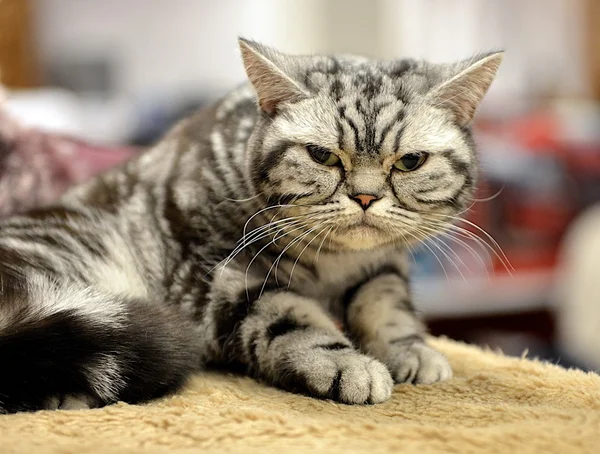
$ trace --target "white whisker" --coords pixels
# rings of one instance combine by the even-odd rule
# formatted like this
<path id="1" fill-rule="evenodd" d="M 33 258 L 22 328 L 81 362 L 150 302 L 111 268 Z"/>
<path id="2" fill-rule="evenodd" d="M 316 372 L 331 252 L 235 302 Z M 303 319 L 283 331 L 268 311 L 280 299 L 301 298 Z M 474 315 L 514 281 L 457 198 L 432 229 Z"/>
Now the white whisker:
<path id="1" fill-rule="evenodd" d="M 304 252 L 317 237 L 327 229 L 327 227 L 326 227 L 321 230 L 310 240 L 308 242 L 298 255 L 291 269 L 290 276 L 288 282 L 288 288 L 289 290 L 291 284 L 294 271 L 299 260 L 301 256 Z M 315 229 L 316 231 L 316 227 L 309 232 L 312 233 Z"/>

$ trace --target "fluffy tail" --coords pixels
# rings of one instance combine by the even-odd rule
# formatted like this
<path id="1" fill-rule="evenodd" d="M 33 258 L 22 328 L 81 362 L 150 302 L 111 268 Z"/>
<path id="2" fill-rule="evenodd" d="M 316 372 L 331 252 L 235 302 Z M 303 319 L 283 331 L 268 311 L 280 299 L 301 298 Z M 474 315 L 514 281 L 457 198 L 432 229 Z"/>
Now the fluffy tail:
<path id="1" fill-rule="evenodd" d="M 176 390 L 200 364 L 200 357 L 191 326 L 178 314 L 169 308 L 139 300 L 127 300 L 75 286 L 61 286 L 40 279 L 33 285 L 28 285 L 26 289 L 3 289 L 0 298 L 0 413 L 37 410 L 56 406 L 56 402 L 69 396 L 81 396 L 98 405 L 109 404 L 120 400 L 131 403 L 146 401 Z"/>

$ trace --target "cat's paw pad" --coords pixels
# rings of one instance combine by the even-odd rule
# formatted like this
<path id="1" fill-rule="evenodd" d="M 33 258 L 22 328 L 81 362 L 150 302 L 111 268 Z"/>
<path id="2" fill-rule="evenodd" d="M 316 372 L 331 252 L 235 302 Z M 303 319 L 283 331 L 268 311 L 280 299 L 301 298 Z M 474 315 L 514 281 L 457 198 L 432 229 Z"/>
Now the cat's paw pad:
<path id="1" fill-rule="evenodd" d="M 421 342 L 417 342 L 410 345 L 396 348 L 393 351 L 393 358 L 391 362 L 391 369 L 394 380 L 399 383 L 432 384 L 452 377 L 452 369 L 445 356 L 437 351 Z"/>
<path id="2" fill-rule="evenodd" d="M 92 396 L 80 394 L 69 394 L 62 396 L 54 396 L 46 400 L 44 407 L 45 410 L 78 410 L 96 408 L 100 406 L 100 401 Z"/>
<path id="3" fill-rule="evenodd" d="M 305 366 L 301 372 L 305 378 L 307 389 L 310 394 L 348 404 L 373 404 L 383 402 L 390 397 L 394 383 L 389 371 L 384 364 L 372 358 L 350 349 L 336 351 L 326 351 L 316 352 L 306 358 Z"/>

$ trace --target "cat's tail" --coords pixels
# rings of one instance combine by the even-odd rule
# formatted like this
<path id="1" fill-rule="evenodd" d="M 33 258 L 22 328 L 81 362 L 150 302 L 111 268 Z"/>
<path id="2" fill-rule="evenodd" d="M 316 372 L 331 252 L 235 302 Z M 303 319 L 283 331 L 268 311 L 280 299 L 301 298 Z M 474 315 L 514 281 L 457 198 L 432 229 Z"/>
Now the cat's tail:
<path id="1" fill-rule="evenodd" d="M 43 278 L 36 278 L 25 286 L 11 288 L 1 281 L 0 294 L 0 413 L 8 413 L 60 407 L 69 399 L 81 399 L 93 405 L 103 405 L 122 400 L 131 403 L 141 402 L 172 392 L 182 385 L 190 374 L 200 366 L 200 357 L 193 329 L 175 310 L 140 299 L 118 297 L 75 285 L 60 285 Z"/>

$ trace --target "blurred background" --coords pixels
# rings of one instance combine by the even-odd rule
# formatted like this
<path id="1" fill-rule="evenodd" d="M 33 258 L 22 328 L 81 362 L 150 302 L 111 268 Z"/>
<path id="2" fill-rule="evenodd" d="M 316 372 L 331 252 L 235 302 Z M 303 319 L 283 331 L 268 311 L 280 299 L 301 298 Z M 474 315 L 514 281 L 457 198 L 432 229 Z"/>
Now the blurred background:
<path id="1" fill-rule="evenodd" d="M 0 212 L 48 201 L 70 184 L 122 161 L 158 139 L 179 117 L 212 102 L 245 79 L 235 40 L 239 34 L 293 53 L 350 52 L 383 58 L 414 57 L 443 61 L 458 59 L 486 49 L 506 48 L 506 59 L 480 111 L 475 129 L 483 174 L 476 202 L 453 233 L 414 250 L 416 304 L 429 320 L 433 333 L 501 349 L 507 354 L 536 356 L 569 366 L 600 370 L 600 97 L 600 0 L 301 0 L 0 0 L 0 80 L 6 89 L 0 117 Z M 20 164 L 25 170 L 21 195 L 4 180 L 17 173 Z M 42 170 L 54 166 L 54 160 L 61 163 L 46 183 L 59 189 L 41 190 Z M 26 172 L 38 165 L 39 175 Z M 53 156 L 43 161 L 38 155 Z"/>

